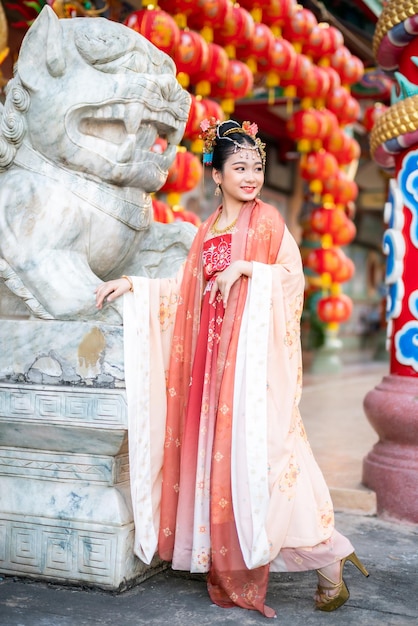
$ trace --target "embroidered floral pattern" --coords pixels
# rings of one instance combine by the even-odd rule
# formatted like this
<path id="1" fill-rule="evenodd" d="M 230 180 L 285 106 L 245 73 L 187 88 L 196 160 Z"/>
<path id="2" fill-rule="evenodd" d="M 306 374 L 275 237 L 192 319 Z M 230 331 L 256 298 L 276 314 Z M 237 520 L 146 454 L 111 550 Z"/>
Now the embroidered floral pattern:
<path id="1" fill-rule="evenodd" d="M 305 428 L 302 420 L 298 410 L 296 421 L 297 427 L 298 428 L 299 436 L 306 444 L 311 452 L 312 453 Z"/>
<path id="2" fill-rule="evenodd" d="M 272 219 L 265 216 L 261 216 L 257 223 L 253 232 L 253 236 L 256 240 L 269 241 L 271 237 L 272 233 L 276 232 Z"/>
<path id="3" fill-rule="evenodd" d="M 160 303 L 159 316 L 161 329 L 162 331 L 167 330 L 171 323 L 173 323 L 175 318 L 177 303 L 177 299 L 178 299 L 176 295 L 172 295 L 168 296 L 160 296 Z"/>
<path id="4" fill-rule="evenodd" d="M 216 237 L 205 242 L 203 253 L 203 260 L 205 271 L 205 277 L 208 281 L 216 272 L 224 271 L 230 264 L 231 260 L 231 236 L 224 235 L 226 236 Z"/>
<path id="5" fill-rule="evenodd" d="M 287 319 L 284 340 L 284 344 L 289 350 L 290 357 L 299 352 L 300 338 L 300 321 L 303 305 L 303 295 L 298 295 L 294 301 L 290 303 Z"/>
<path id="6" fill-rule="evenodd" d="M 202 571 L 208 571 L 210 563 L 210 554 L 204 549 L 202 549 L 198 552 L 196 552 L 196 560 L 198 564 L 202 567 Z"/>
<path id="7" fill-rule="evenodd" d="M 333 508 L 331 503 L 327 502 L 326 507 L 319 511 L 320 519 L 320 526 L 325 530 L 329 529 L 329 528 L 333 527 L 334 523 L 334 515 Z"/>
<path id="8" fill-rule="evenodd" d="M 175 353 L 177 362 L 178 361 L 180 361 L 183 355 L 183 338 L 175 336 L 174 338 L 173 336 L 173 352 Z"/>
<path id="9" fill-rule="evenodd" d="M 294 488 L 296 484 L 298 476 L 301 470 L 299 465 L 294 462 L 293 454 L 290 458 L 287 470 L 283 473 L 279 483 L 279 487 L 280 491 L 287 494 L 289 499 L 293 496 Z"/>
<path id="10" fill-rule="evenodd" d="M 254 583 L 248 583 L 243 587 L 243 591 L 242 596 L 246 599 L 249 604 L 255 604 L 256 601 L 259 597 L 259 590 L 258 586 Z"/>
<path id="11" fill-rule="evenodd" d="M 168 427 L 166 430 L 165 444 L 164 444 L 167 449 L 169 447 L 174 443 L 176 447 L 180 447 L 180 442 L 179 438 L 174 436 L 172 428 Z"/>

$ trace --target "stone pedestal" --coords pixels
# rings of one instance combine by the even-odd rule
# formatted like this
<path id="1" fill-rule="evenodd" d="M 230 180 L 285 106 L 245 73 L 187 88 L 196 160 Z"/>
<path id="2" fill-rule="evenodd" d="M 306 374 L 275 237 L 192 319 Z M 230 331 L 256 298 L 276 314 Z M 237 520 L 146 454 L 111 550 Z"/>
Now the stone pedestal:
<path id="1" fill-rule="evenodd" d="M 337 374 L 341 372 L 342 368 L 342 362 L 340 356 L 342 345 L 342 341 L 338 338 L 336 330 L 325 329 L 324 344 L 319 349 L 315 350 L 310 370 L 314 374 Z"/>
<path id="2" fill-rule="evenodd" d="M 157 558 L 149 567 L 133 555 L 134 528 L 129 483 L 127 412 L 124 381 L 122 327 L 82 322 L 62 322 L 19 320 L 1 320 L 0 332 L 0 571 L 4 573 L 116 590 L 135 583 L 159 571 L 163 565 Z"/>
<path id="3" fill-rule="evenodd" d="M 383 378 L 382 382 L 367 394 L 364 401 L 364 409 L 371 424 L 379 436 L 379 440 L 364 460 L 363 469 L 363 483 L 376 492 L 378 514 L 385 517 L 418 523 L 418 378 L 390 375 Z"/>

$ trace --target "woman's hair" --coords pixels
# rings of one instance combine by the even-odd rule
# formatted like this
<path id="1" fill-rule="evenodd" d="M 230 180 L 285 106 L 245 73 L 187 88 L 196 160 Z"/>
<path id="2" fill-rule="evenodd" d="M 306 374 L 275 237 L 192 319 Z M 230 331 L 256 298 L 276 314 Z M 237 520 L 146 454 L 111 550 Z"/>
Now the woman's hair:
<path id="1" fill-rule="evenodd" d="M 216 138 L 213 145 L 212 166 L 217 170 L 222 171 L 226 161 L 233 153 L 238 151 L 239 146 L 247 147 L 253 150 L 257 150 L 262 160 L 262 155 L 257 144 L 255 139 L 251 135 L 244 131 L 241 125 L 237 122 L 230 119 L 219 124 L 216 131 Z"/>

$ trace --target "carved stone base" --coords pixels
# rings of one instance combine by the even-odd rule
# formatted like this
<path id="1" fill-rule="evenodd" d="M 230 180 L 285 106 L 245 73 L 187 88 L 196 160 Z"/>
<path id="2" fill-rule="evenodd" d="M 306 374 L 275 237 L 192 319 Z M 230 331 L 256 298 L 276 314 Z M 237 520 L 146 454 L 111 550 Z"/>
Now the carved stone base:
<path id="1" fill-rule="evenodd" d="M 371 424 L 379 436 L 379 441 L 364 459 L 363 468 L 363 483 L 377 493 L 377 513 L 384 517 L 418 523 L 418 378 L 391 375 L 383 378 L 382 382 L 366 395 L 364 402 L 365 412 Z"/>
<path id="2" fill-rule="evenodd" d="M 0 384 L 0 572 L 117 590 L 143 580 L 161 570 L 164 565 L 156 558 L 149 567 L 133 555 L 134 528 L 129 483 L 127 412 L 124 384 L 122 328 L 76 322 L 21 321 L 2 321 L 0 328 L 0 345 L 13 344 L 13 351 L 0 351 L 0 370 L 3 380 Z"/>
<path id="3" fill-rule="evenodd" d="M 342 342 L 337 335 L 337 331 L 326 329 L 325 332 L 324 343 L 321 347 L 314 351 L 313 359 L 310 368 L 310 372 L 314 374 L 337 374 L 341 372 L 342 368 L 342 363 L 340 355 L 342 347 Z"/>

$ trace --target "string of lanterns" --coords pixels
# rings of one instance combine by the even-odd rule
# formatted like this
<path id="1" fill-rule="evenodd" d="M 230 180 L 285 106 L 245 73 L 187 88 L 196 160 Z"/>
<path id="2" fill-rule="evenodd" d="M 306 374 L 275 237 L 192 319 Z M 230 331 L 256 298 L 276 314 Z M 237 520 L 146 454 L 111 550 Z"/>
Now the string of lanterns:
<path id="1" fill-rule="evenodd" d="M 352 207 L 358 192 L 357 186 L 345 170 L 360 157 L 360 145 L 344 130 L 360 117 L 360 103 L 350 94 L 350 86 L 360 80 L 364 72 L 364 64 L 345 47 L 341 31 L 325 23 L 319 23 L 313 13 L 292 0 L 242 0 L 239 5 L 227 0 L 159 0 L 159 4 L 150 4 L 128 16 L 125 23 L 142 34 L 172 57 L 176 65 L 178 81 L 193 95 L 190 114 L 184 137 L 191 142 L 191 151 L 198 155 L 203 149 L 199 139 L 199 125 L 203 118 L 211 116 L 221 119 L 231 116 L 236 101 L 245 98 L 256 88 L 267 89 L 269 101 L 274 102 L 277 88 L 288 101 L 298 98 L 301 107 L 288 118 L 287 131 L 300 153 L 300 171 L 316 206 L 311 213 L 308 236 L 316 240 L 316 247 L 307 254 L 304 260 L 308 275 L 308 289 L 320 290 L 322 295 L 317 304 L 317 315 L 326 324 L 334 328 L 351 317 L 352 301 L 342 293 L 341 284 L 354 276 L 354 265 L 341 249 L 355 238 L 356 230 L 347 207 Z M 191 182 L 177 175 L 176 182 L 168 182 L 172 197 L 184 185 L 183 192 Z M 185 160 L 187 153 L 179 152 L 178 157 Z M 185 171 L 177 161 L 175 168 Z"/>
<path id="2" fill-rule="evenodd" d="M 293 0 L 243 0 L 238 4 L 228 0 L 145 0 L 142 9 L 131 12 L 124 20 L 124 24 L 144 36 L 174 60 L 178 81 L 191 94 L 191 107 L 183 141 L 189 148 L 180 145 L 166 182 L 160 191 L 167 194 L 167 204 L 164 210 L 156 197 L 154 208 L 156 219 L 163 221 L 186 218 L 180 203 L 180 195 L 196 187 L 204 173 L 199 160 L 203 145 L 199 137 L 201 120 L 212 116 L 223 121 L 233 113 L 236 102 L 249 96 L 256 90 L 265 90 L 271 103 L 278 97 L 286 99 L 292 108 L 297 98 L 298 110 L 290 113 L 287 125 L 288 135 L 294 140 L 300 156 L 300 173 L 307 186 L 314 208 L 305 227 L 305 235 L 313 246 L 304 257 L 308 280 L 308 289 L 321 290 L 317 313 L 323 322 L 334 327 L 350 317 L 352 307 L 348 297 L 342 295 L 341 284 L 354 276 L 354 266 L 341 248 L 354 240 L 356 230 L 352 218 L 354 202 L 359 193 L 350 168 L 360 157 L 360 145 L 350 134 L 350 126 L 360 118 L 360 105 L 349 89 L 364 75 L 364 63 L 347 49 L 341 31 L 326 23 L 319 23 L 313 13 Z M 369 132 L 379 111 L 376 106 L 365 115 L 363 122 Z"/>

